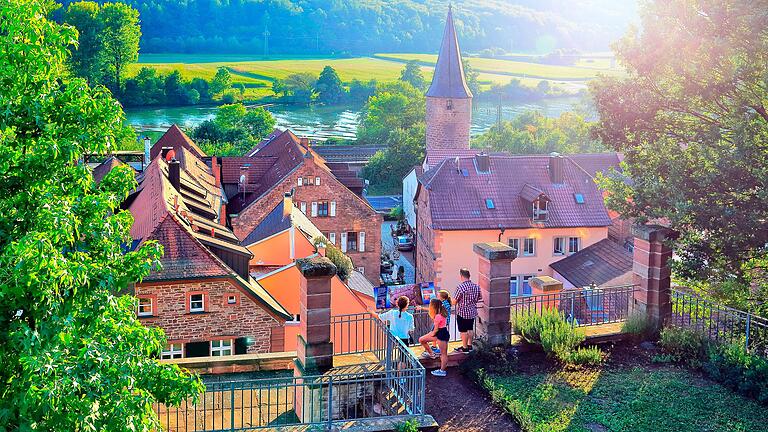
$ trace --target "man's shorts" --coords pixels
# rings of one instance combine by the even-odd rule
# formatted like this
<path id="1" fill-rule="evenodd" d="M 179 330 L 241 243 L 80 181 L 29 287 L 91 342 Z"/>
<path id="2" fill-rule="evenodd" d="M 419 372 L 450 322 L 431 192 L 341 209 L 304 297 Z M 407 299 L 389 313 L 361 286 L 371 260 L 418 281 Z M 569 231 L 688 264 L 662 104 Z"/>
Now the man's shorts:
<path id="1" fill-rule="evenodd" d="M 475 318 L 468 319 L 457 315 L 456 317 L 458 330 L 461 334 L 462 333 L 473 330 L 474 328 L 474 324 Z"/>

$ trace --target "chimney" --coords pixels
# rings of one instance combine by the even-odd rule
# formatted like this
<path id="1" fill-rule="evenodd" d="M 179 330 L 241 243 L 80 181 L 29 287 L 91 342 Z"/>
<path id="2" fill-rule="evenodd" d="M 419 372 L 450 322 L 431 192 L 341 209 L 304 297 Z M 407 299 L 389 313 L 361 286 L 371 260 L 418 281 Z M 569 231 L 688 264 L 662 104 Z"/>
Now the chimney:
<path id="1" fill-rule="evenodd" d="M 180 164 L 178 160 L 174 159 L 168 162 L 168 168 L 169 172 L 168 177 L 170 182 L 176 190 L 176 191 L 180 191 Z"/>
<path id="2" fill-rule="evenodd" d="M 283 207 L 283 218 L 285 218 L 290 217 L 292 210 L 293 206 L 292 197 L 292 192 L 287 192 L 284 194 Z"/>
<path id="3" fill-rule="evenodd" d="M 150 161 L 151 139 L 147 136 L 146 135 L 143 139 L 144 143 L 144 164 L 142 168 L 144 170 L 149 163 Z"/>
<path id="4" fill-rule="evenodd" d="M 491 168 L 490 167 L 490 156 L 483 152 L 475 156 L 476 166 L 478 173 L 489 173 Z"/>
<path id="5" fill-rule="evenodd" d="M 300 140 L 300 144 L 306 148 L 308 148 L 311 146 L 310 141 L 308 137 L 301 137 Z"/>
<path id="6" fill-rule="evenodd" d="M 552 183 L 557 184 L 563 184 L 563 164 L 564 162 L 562 156 L 556 152 L 552 152 L 549 156 L 549 169 L 550 179 Z"/>

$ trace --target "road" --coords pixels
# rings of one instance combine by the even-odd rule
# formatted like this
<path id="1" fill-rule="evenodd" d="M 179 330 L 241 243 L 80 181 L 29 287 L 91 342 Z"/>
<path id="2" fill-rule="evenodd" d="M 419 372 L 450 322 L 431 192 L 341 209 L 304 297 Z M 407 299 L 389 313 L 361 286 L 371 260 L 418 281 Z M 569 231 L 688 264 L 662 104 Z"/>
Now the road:
<path id="1" fill-rule="evenodd" d="M 414 283 L 415 278 L 414 255 L 416 250 L 408 252 L 400 252 L 400 256 L 395 263 L 395 270 L 402 265 L 405 270 L 405 279 L 406 283 Z M 397 222 L 385 221 L 382 225 L 382 231 L 381 235 L 382 241 L 382 250 L 391 253 L 395 250 L 395 247 L 393 239 L 391 235 L 391 229 Z"/>

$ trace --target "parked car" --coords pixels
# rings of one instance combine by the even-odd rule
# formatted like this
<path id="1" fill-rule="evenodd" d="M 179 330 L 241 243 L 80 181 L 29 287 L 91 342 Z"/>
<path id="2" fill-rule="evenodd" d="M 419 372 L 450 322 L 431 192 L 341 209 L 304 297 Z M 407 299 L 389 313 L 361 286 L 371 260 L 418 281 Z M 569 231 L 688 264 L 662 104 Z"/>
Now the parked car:
<path id="1" fill-rule="evenodd" d="M 403 235 L 396 237 L 397 243 L 397 249 L 401 251 L 409 251 L 413 250 L 414 246 L 412 239 L 410 236 Z"/>

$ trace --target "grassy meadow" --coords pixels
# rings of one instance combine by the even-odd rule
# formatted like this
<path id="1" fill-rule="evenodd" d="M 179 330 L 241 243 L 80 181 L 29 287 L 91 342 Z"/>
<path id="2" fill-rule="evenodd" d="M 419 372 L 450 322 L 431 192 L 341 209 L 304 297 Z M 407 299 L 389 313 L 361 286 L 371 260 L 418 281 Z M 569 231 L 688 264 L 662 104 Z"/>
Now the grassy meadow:
<path id="1" fill-rule="evenodd" d="M 344 82 L 348 83 L 354 79 L 365 81 L 372 79 L 380 81 L 392 81 L 398 79 L 404 63 L 410 60 L 416 60 L 423 64 L 422 68 L 425 78 L 430 79 L 437 56 L 433 54 L 377 54 L 372 57 L 346 58 L 314 56 L 271 56 L 267 58 L 254 55 L 178 54 L 142 54 L 138 63 L 130 65 L 127 69 L 128 76 L 134 76 L 142 66 L 152 67 L 165 74 L 178 69 L 185 79 L 200 78 L 211 80 L 219 67 L 229 68 L 235 86 L 244 85 L 246 89 L 245 98 L 257 99 L 272 95 L 271 86 L 273 81 L 298 72 L 311 72 L 317 75 L 327 65 L 334 67 Z M 620 70 L 611 68 L 609 59 L 584 57 L 574 66 L 547 65 L 531 62 L 481 58 L 469 58 L 470 63 L 479 73 L 479 80 L 482 87 L 487 88 L 494 83 L 504 84 L 516 78 L 524 85 L 534 87 L 543 79 L 559 86 L 576 90 L 601 73 L 618 74 Z"/>

